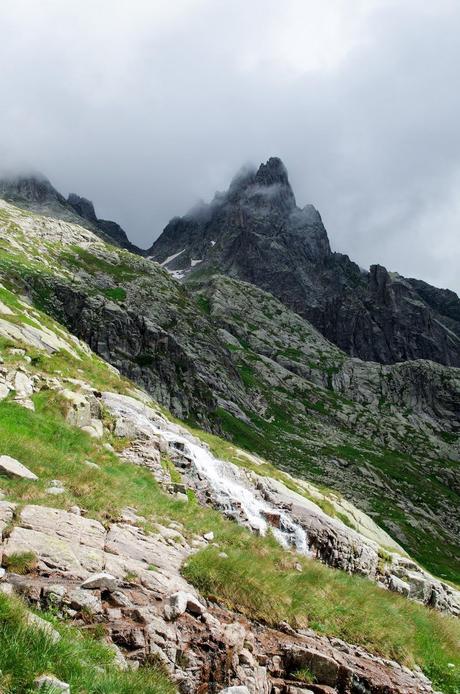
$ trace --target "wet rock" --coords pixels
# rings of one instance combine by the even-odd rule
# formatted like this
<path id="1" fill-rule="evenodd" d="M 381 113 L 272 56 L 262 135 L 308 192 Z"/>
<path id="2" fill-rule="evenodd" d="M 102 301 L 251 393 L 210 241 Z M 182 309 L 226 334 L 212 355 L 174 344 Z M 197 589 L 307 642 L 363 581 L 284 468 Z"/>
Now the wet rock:
<path id="1" fill-rule="evenodd" d="M 279 529 L 281 525 L 281 514 L 278 512 L 271 512 L 265 511 L 264 510 L 263 515 L 267 521 L 271 526 Z"/>

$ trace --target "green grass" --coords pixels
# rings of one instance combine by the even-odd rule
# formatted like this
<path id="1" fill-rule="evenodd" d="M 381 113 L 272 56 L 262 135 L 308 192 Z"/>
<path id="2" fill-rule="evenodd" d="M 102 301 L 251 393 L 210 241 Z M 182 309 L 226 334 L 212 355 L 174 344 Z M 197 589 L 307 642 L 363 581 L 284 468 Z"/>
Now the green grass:
<path id="1" fill-rule="evenodd" d="M 31 552 L 25 552 L 21 553 L 14 553 L 5 559 L 3 561 L 3 565 L 7 570 L 9 572 L 21 575 L 24 575 L 33 571 L 37 568 L 37 558 L 35 554 Z"/>
<path id="2" fill-rule="evenodd" d="M 106 297 L 118 302 L 126 300 L 126 290 L 121 287 L 116 287 L 112 288 L 108 288 L 103 292 Z"/>
<path id="3" fill-rule="evenodd" d="M 211 313 L 211 304 L 208 298 L 204 296 L 200 295 L 197 299 L 197 304 L 202 312 L 208 315 L 212 314 Z"/>
<path id="4" fill-rule="evenodd" d="M 98 256 L 93 252 L 89 251 L 78 246 L 70 246 L 69 249 L 62 252 L 60 257 L 62 262 L 72 267 L 84 270 L 91 274 L 103 273 L 113 277 L 121 282 L 131 280 L 136 277 L 136 271 L 132 263 L 126 262 L 122 258 L 122 252 L 116 253 L 118 257 L 119 262 L 112 263 L 105 259 Z"/>
<path id="5" fill-rule="evenodd" d="M 25 694 L 34 690 L 33 685 L 34 679 L 43 674 L 52 674 L 70 684 L 72 694 L 157 694 L 173 694 L 175 688 L 160 668 L 153 666 L 140 669 L 136 672 L 130 671 L 122 672 L 116 668 L 112 654 L 106 646 L 76 629 L 60 624 L 50 616 L 50 620 L 61 635 L 60 642 L 54 643 L 43 631 L 27 624 L 25 617 L 26 611 L 19 601 L 0 594 L 0 691 L 4 694 Z"/>
<path id="6" fill-rule="evenodd" d="M 378 587 L 367 579 L 332 570 L 318 562 L 286 553 L 270 538 L 263 539 L 241 535 L 236 543 L 222 543 L 220 548 L 206 548 L 190 558 L 184 571 L 186 578 L 194 584 L 205 597 L 219 601 L 251 618 L 275 625 L 281 621 L 287 621 L 297 627 L 309 627 L 321 634 L 338 637 L 352 643 L 358 643 L 374 653 L 394 659 L 411 667 L 418 664 L 442 691 L 449 694 L 456 694 L 460 685 L 460 622 L 456 619 L 447 617 Z M 293 563 L 301 562 L 302 573 L 293 570 Z M 218 558 L 223 546 L 228 558 Z M 449 668 L 448 663 L 455 664 L 454 668 Z"/>
<path id="7" fill-rule="evenodd" d="M 308 684 L 312 684 L 315 682 L 315 678 L 312 672 L 306 667 L 302 667 L 292 673 L 293 677 L 301 682 Z"/>
<path id="8" fill-rule="evenodd" d="M 61 402 L 52 391 L 35 395 L 36 412 L 31 412 L 10 401 L 0 402 L 0 439 L 3 453 L 17 458 L 40 477 L 36 482 L 2 479 L 0 484 L 11 500 L 69 508 L 74 503 L 88 509 L 88 514 L 106 523 L 118 519 L 122 507 L 132 506 L 151 523 L 177 521 L 183 524 L 187 537 L 213 530 L 219 547 L 206 549 L 190 558 L 184 570 L 186 576 L 202 593 L 252 617 L 274 624 L 284 619 L 297 626 L 307 625 L 320 633 L 334 635 L 410 665 L 417 663 L 448 694 L 455 692 L 455 678 L 460 669 L 456 648 L 460 637 L 459 623 L 389 592 L 383 591 L 367 580 L 330 569 L 315 561 L 300 558 L 281 549 L 271 537 L 259 538 L 221 516 L 217 511 L 199 506 L 192 493 L 187 503 L 173 498 L 163 492 L 147 469 L 124 463 L 85 433 L 66 424 L 61 411 Z M 64 481 L 66 493 L 51 500 L 44 490 L 52 477 Z M 99 463 L 100 471 L 84 465 L 86 459 Z M 294 564 L 301 561 L 303 573 L 295 571 Z M 448 669 L 447 662 L 458 663 L 457 669 Z M 227 560 L 217 556 L 222 550 L 229 556 Z M 223 450 L 231 444 L 221 442 Z"/>

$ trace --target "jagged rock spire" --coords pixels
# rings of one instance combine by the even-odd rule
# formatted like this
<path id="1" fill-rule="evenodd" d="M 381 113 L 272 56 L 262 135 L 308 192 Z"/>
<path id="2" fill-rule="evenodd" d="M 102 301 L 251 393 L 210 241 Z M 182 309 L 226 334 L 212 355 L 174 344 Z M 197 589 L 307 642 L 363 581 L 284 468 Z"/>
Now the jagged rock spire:
<path id="1" fill-rule="evenodd" d="M 285 185 L 290 187 L 287 170 L 281 159 L 277 157 L 270 157 L 266 163 L 260 165 L 255 178 L 257 183 L 264 185 L 270 185 L 277 184 Z"/>

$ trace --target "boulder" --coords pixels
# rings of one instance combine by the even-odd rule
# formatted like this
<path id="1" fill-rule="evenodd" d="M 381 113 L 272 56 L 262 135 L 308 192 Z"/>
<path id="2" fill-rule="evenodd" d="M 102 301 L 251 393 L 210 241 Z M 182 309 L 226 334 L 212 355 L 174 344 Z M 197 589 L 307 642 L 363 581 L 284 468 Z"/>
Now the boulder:
<path id="1" fill-rule="evenodd" d="M 201 615 L 207 610 L 199 601 L 196 597 L 191 594 L 184 591 L 179 591 L 170 596 L 169 601 L 171 619 L 174 619 L 187 611 L 195 615 Z"/>
<path id="2" fill-rule="evenodd" d="M 69 593 L 69 599 L 71 608 L 78 610 L 84 610 L 94 614 L 100 614 L 102 611 L 102 604 L 100 598 L 87 591 L 80 588 Z"/>
<path id="3" fill-rule="evenodd" d="M 94 589 L 107 590 L 110 592 L 116 591 L 117 587 L 117 579 L 112 575 L 108 573 L 104 572 L 100 572 L 90 576 L 79 586 L 83 589 L 91 590 Z"/>
<path id="4" fill-rule="evenodd" d="M 26 620 L 29 625 L 35 627 L 39 630 L 46 634 L 46 635 L 54 645 L 55 644 L 60 641 L 61 637 L 60 633 L 47 621 L 38 616 L 31 612 L 28 612 Z"/>
<path id="5" fill-rule="evenodd" d="M 46 489 L 46 493 L 53 495 L 59 495 L 65 493 L 65 489 L 62 487 L 52 486 Z"/>
<path id="6" fill-rule="evenodd" d="M 389 578 L 389 587 L 391 591 L 397 592 L 403 595 L 408 596 L 410 593 L 411 588 L 409 584 L 396 576 L 392 574 Z"/>
<path id="7" fill-rule="evenodd" d="M 41 691 L 48 694 L 56 694 L 60 693 L 65 694 L 70 694 L 70 685 L 62 681 L 52 675 L 42 675 L 34 680 L 35 690 L 40 692 Z"/>
<path id="8" fill-rule="evenodd" d="M 12 503 L 5 500 L 0 500 L 0 539 L 1 541 L 3 532 L 8 525 L 12 522 L 16 505 Z"/>
<path id="9" fill-rule="evenodd" d="M 13 386 L 17 397 L 22 398 L 28 398 L 33 394 L 34 390 L 33 383 L 31 379 L 23 372 L 18 370 L 15 374 L 13 382 Z"/>
<path id="10" fill-rule="evenodd" d="M 2 455 L 0 458 L 0 475 L 5 475 L 8 477 L 13 478 L 33 480 L 37 480 L 39 478 L 25 466 L 15 459 L 7 455 Z"/>
<path id="11" fill-rule="evenodd" d="M 60 604 L 64 599 L 66 595 L 66 589 L 63 585 L 59 584 L 45 585 L 42 590 L 42 595 L 44 599 L 48 602 L 55 604 Z"/>
<path id="12" fill-rule="evenodd" d="M 95 469 L 100 469 L 100 466 L 97 464 L 93 462 L 89 461 L 84 461 L 84 463 L 87 467 Z"/>
<path id="13" fill-rule="evenodd" d="M 251 694 L 246 686 L 232 686 L 227 688 L 226 688 L 219 691 L 219 694 Z"/>
<path id="14" fill-rule="evenodd" d="M 66 415 L 66 419 L 69 424 L 81 428 L 91 425 L 91 408 L 88 399 L 80 393 L 67 389 L 60 391 L 60 395 L 66 399 L 69 407 Z"/>
<path id="15" fill-rule="evenodd" d="M 102 421 L 98 419 L 92 418 L 89 425 L 81 427 L 83 431 L 87 433 L 93 438 L 102 438 L 104 433 Z"/>

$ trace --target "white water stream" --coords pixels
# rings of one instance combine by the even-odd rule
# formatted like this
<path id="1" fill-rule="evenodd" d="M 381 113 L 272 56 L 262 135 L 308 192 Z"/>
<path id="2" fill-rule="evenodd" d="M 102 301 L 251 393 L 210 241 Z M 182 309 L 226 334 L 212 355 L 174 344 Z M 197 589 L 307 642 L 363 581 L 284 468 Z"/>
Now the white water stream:
<path id="1" fill-rule="evenodd" d="M 180 427 L 168 421 L 152 409 L 132 398 L 112 393 L 103 393 L 103 399 L 105 404 L 114 415 L 132 423 L 138 432 L 151 437 L 161 436 L 173 447 L 180 447 L 191 461 L 201 479 L 206 479 L 218 505 L 223 511 L 243 520 L 255 531 L 263 535 L 270 528 L 277 541 L 285 547 L 294 547 L 299 553 L 308 554 L 308 544 L 305 530 L 291 519 L 288 514 L 267 503 L 250 483 L 243 471 L 233 464 L 216 458 L 207 448 L 192 441 L 187 432 Z M 274 527 L 266 521 L 269 514 L 279 517 L 279 527 Z"/>

